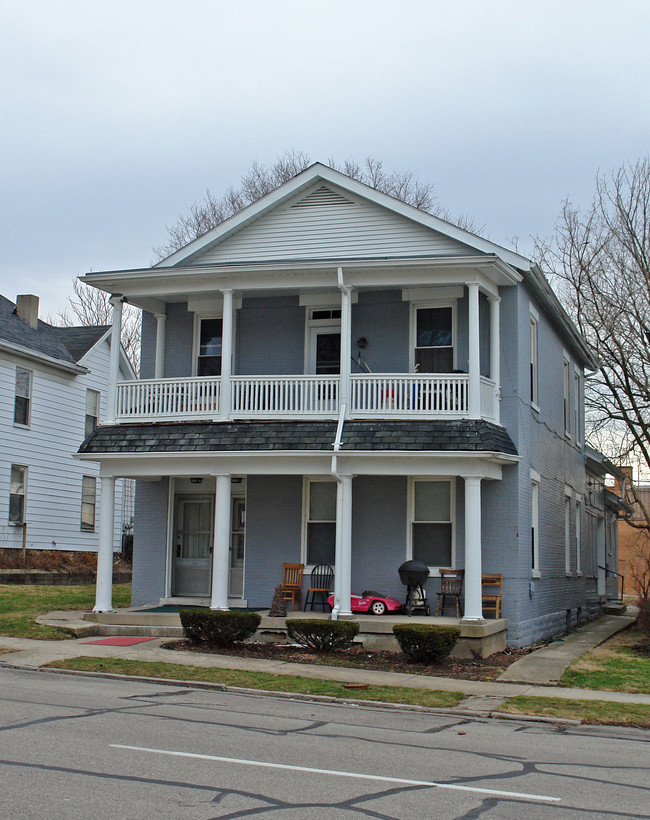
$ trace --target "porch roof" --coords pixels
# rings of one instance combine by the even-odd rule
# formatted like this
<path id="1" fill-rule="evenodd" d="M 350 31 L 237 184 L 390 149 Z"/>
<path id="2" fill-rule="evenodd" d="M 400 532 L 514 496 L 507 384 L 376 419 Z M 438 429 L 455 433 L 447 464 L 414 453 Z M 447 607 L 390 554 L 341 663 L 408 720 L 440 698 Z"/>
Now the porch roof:
<path id="1" fill-rule="evenodd" d="M 239 422 L 189 422 L 126 424 L 101 426 L 80 446 L 79 453 L 83 455 L 157 453 L 284 451 L 333 451 L 337 423 L 333 421 L 243 421 Z M 400 452 L 445 451 L 499 452 L 509 455 L 518 455 L 514 443 L 504 428 L 483 420 L 375 421 L 352 420 L 345 422 L 341 442 L 341 451 L 396 451 Z"/>

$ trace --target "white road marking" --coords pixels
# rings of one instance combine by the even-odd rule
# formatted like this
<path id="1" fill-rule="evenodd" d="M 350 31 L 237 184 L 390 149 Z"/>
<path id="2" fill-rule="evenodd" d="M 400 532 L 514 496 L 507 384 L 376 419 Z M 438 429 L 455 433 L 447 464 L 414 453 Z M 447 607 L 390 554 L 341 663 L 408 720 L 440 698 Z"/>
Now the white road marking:
<path id="1" fill-rule="evenodd" d="M 239 759 L 202 754 L 116 744 L 111 744 L 110 748 L 115 748 L 164 755 L 197 759 L 267 768 L 271 768 L 316 774 L 320 774 L 393 783 L 405 785 L 413 785 L 469 792 L 547 802 L 559 802 L 561 798 L 557 797 L 488 789 L 484 788 L 399 778 L 368 774 L 305 767 L 301 766 L 243 759 Z"/>

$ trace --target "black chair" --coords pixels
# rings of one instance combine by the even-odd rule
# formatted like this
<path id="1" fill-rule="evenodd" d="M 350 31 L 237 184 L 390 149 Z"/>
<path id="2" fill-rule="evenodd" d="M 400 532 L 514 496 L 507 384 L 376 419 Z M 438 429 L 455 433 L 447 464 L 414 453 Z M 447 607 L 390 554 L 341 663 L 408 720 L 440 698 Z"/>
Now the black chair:
<path id="1" fill-rule="evenodd" d="M 310 586 L 305 591 L 305 595 L 304 612 L 309 607 L 312 612 L 315 604 L 322 606 L 322 612 L 333 611 L 327 600 L 334 577 L 334 570 L 329 564 L 320 564 L 315 566 L 311 574 Z"/>

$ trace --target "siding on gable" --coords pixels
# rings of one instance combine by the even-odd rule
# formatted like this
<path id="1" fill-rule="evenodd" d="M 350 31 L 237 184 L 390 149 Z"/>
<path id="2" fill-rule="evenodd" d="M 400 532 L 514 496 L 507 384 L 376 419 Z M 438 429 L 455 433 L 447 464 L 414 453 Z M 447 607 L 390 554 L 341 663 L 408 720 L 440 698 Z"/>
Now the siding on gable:
<path id="1" fill-rule="evenodd" d="M 476 253 L 474 249 L 368 201 L 358 201 L 353 204 L 315 204 L 308 207 L 291 207 L 304 197 L 303 192 L 298 199 L 280 206 L 221 242 L 193 260 L 193 264 L 300 259 L 352 258 L 421 255 L 472 255 Z M 347 198 L 351 198 L 347 192 L 341 192 Z M 336 191 L 335 186 L 327 186 Z"/>

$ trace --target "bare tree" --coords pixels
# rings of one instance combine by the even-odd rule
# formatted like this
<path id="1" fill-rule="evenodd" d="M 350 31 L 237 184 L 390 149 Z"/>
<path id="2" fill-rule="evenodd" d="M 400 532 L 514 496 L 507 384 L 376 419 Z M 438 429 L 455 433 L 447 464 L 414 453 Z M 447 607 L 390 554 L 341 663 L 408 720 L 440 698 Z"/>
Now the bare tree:
<path id="1" fill-rule="evenodd" d="M 552 271 L 560 297 L 598 360 L 600 368 L 587 382 L 588 421 L 590 438 L 606 448 L 606 454 L 624 464 L 632 459 L 640 461 L 642 474 L 650 472 L 650 159 L 645 157 L 633 164 L 626 164 L 608 175 L 598 174 L 595 194 L 590 206 L 583 212 L 569 201 L 565 202 L 551 242 L 536 242 L 545 265 Z M 642 504 L 638 504 L 646 520 L 634 523 L 641 528 L 650 529 L 650 511 Z"/>
<path id="2" fill-rule="evenodd" d="M 241 179 L 238 187 L 230 187 L 220 196 L 215 196 L 209 189 L 202 201 L 193 204 L 187 214 L 181 215 L 173 225 L 167 227 L 168 238 L 166 243 L 153 250 L 159 261 L 221 223 L 307 168 L 312 162 L 307 154 L 292 149 L 287 151 L 267 166 L 255 161 Z M 385 172 L 382 160 L 367 156 L 361 165 L 350 159 L 340 164 L 332 158 L 327 161 L 329 166 L 352 178 L 415 207 L 428 212 L 467 230 L 476 231 L 483 228 L 476 228 L 472 219 L 465 214 L 453 219 L 448 210 L 438 203 L 433 184 L 419 181 L 414 170 Z"/>
<path id="3" fill-rule="evenodd" d="M 108 294 L 84 283 L 77 279 L 72 279 L 72 286 L 73 294 L 68 297 L 69 307 L 49 319 L 51 324 L 65 327 L 99 325 L 112 325 L 113 308 L 110 303 Z M 131 305 L 125 303 L 123 311 L 121 340 L 126 354 L 137 374 L 139 368 L 141 329 L 141 310 Z"/>

